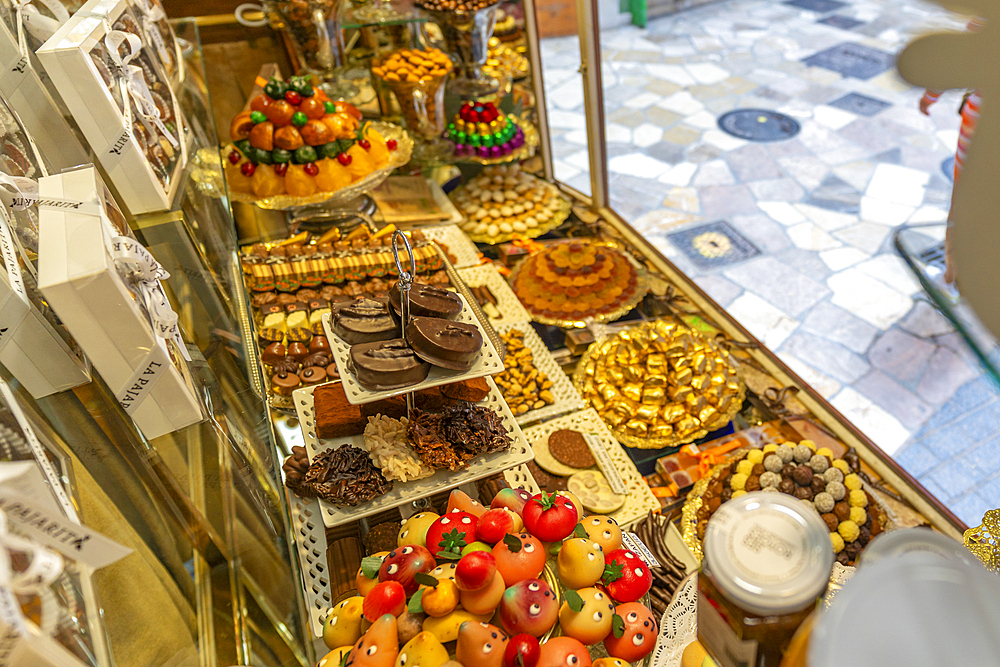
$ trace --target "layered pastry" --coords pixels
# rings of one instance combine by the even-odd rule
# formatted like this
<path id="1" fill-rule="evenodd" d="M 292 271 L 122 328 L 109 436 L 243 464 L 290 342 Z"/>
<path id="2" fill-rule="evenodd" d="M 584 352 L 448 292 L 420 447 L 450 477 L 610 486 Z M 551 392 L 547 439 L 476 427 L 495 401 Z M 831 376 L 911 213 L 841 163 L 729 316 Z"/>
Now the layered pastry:
<path id="1" fill-rule="evenodd" d="M 487 167 L 479 175 L 454 191 L 450 196 L 454 204 L 464 214 L 465 222 L 460 225 L 462 229 L 480 241 L 506 234 L 523 234 L 529 236 L 536 236 L 556 223 L 564 220 L 570 208 L 568 200 L 562 196 L 554 185 L 523 172 L 517 164 Z"/>
<path id="2" fill-rule="evenodd" d="M 621 252 L 613 248 L 582 240 L 575 240 L 551 244 L 541 251 L 530 255 L 520 266 L 512 286 L 515 293 L 530 314 L 549 320 L 576 321 L 614 314 L 632 301 L 644 284 L 630 260 Z"/>
<path id="3" fill-rule="evenodd" d="M 369 343 L 391 339 L 399 336 L 399 327 L 389 311 L 388 305 L 383 301 L 361 297 L 352 303 L 340 306 L 332 316 L 332 324 L 334 332 L 346 342 L 352 345 L 363 343 Z"/>
<path id="4" fill-rule="evenodd" d="M 430 369 L 430 364 L 417 355 L 404 339 L 399 338 L 389 340 L 353 345 L 350 350 L 350 358 L 358 383 L 366 388 L 377 391 L 395 389 L 413 385 L 425 380 Z"/>
<path id="5" fill-rule="evenodd" d="M 514 121 L 512 116 L 504 114 L 491 102 L 483 103 L 464 103 L 444 133 L 446 137 L 455 143 L 455 156 L 474 156 L 484 159 L 493 159 L 508 155 L 524 145 L 525 139 L 523 131 Z"/>
<path id="6" fill-rule="evenodd" d="M 412 318 L 417 316 L 450 319 L 454 319 L 463 310 L 463 302 L 457 294 L 448 290 L 436 286 L 413 284 L 409 291 L 409 313 Z M 390 302 L 396 314 L 401 316 L 401 295 L 397 284 L 390 290 L 389 295 Z"/>
<path id="7" fill-rule="evenodd" d="M 475 362 L 483 343 L 483 339 L 478 327 L 472 324 L 428 317 L 414 317 L 406 328 L 405 333 L 406 340 L 413 351 L 419 358 L 436 366 L 457 371 L 468 371 Z"/>
<path id="8" fill-rule="evenodd" d="M 320 88 L 312 88 L 309 74 L 284 81 L 273 77 L 264 88 L 264 92 L 251 100 L 250 108 L 237 114 L 231 123 L 230 134 L 233 145 L 226 153 L 225 166 L 227 180 L 232 191 L 262 198 L 283 195 L 301 197 L 339 190 L 390 164 L 390 152 L 397 149 L 395 140 L 387 140 L 370 124 L 361 125 L 362 117 L 358 109 L 344 102 L 330 100 Z"/>

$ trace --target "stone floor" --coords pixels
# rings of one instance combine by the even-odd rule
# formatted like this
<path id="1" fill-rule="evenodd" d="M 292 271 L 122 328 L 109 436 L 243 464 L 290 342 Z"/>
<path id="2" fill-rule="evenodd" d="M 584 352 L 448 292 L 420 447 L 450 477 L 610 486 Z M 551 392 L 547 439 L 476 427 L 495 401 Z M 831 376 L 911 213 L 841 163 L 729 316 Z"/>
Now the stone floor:
<path id="1" fill-rule="evenodd" d="M 955 331 L 922 296 L 920 287 L 892 248 L 892 228 L 906 222 L 940 222 L 946 219 L 952 187 L 941 166 L 955 151 L 960 93 L 945 94 L 928 119 L 916 109 L 921 92 L 900 79 L 891 65 L 894 56 L 913 35 L 935 28 L 960 29 L 965 22 L 932 4 L 916 0 L 823 1 L 825 14 L 805 9 L 814 0 L 798 0 L 796 6 L 771 0 L 728 0 L 652 21 L 645 30 L 630 26 L 602 31 L 604 90 L 612 206 L 883 449 L 893 455 L 972 526 L 978 524 L 985 509 L 1000 506 L 996 474 L 1000 468 L 1000 400 Z M 557 177 L 585 191 L 590 191 L 578 44 L 575 37 L 544 40 L 543 63 Z M 767 143 L 750 142 L 721 131 L 717 118 L 730 111 L 747 108 L 777 111 L 797 121 L 801 131 L 791 139 Z"/>

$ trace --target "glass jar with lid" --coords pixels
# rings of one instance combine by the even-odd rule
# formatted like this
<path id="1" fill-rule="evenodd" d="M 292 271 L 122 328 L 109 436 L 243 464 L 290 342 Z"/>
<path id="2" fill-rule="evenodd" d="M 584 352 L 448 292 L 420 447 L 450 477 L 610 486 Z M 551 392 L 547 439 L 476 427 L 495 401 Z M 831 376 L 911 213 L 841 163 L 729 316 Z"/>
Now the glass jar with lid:
<path id="1" fill-rule="evenodd" d="M 722 505 L 708 523 L 703 546 L 704 558 L 699 578 L 698 638 L 720 667 L 778 667 L 784 651 L 799 626 L 812 612 L 827 586 L 833 561 L 833 553 L 827 527 L 814 508 L 795 498 L 781 493 L 759 491 L 746 494 Z"/>

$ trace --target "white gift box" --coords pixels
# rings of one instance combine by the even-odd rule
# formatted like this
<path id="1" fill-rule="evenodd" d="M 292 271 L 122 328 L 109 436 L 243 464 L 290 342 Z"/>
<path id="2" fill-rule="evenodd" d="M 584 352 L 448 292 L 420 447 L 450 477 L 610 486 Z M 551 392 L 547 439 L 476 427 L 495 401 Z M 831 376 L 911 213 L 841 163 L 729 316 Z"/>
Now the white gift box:
<path id="1" fill-rule="evenodd" d="M 0 94 L 17 116 L 26 131 L 33 139 L 50 169 L 57 171 L 91 162 L 82 143 L 83 139 L 66 118 L 64 111 L 48 91 L 44 82 L 45 76 L 28 41 L 28 31 L 24 29 L 25 43 L 22 48 L 19 44 L 17 24 L 18 16 L 17 12 L 8 12 L 5 7 L 4 20 L 0 20 Z M 45 19 L 49 23 L 55 23 L 54 19 Z"/>
<path id="2" fill-rule="evenodd" d="M 0 362 L 25 388 L 36 399 L 83 384 L 90 380 L 89 367 L 85 359 L 70 347 L 39 309 L 39 304 L 30 297 L 20 270 L 0 269 Z M 4 218 L 0 225 L 6 225 L 8 230 L 0 230 L 0 246 L 5 268 L 18 261 L 7 210 L 0 204 L 0 213 Z"/>
<path id="3" fill-rule="evenodd" d="M 159 290 L 158 281 L 140 282 L 122 276 L 122 252 L 132 252 L 155 265 L 155 261 L 134 239 L 119 235 L 127 232 L 113 224 L 105 209 L 114 205 L 95 168 L 90 167 L 43 178 L 39 180 L 40 240 L 39 245 L 39 288 L 143 434 L 151 439 L 199 421 L 203 418 L 200 402 L 182 353 L 187 354 L 176 328 L 176 317 L 160 291 L 151 295 L 143 288 Z M 74 207 L 65 202 L 101 202 L 100 206 L 86 205 Z M 170 337 L 168 316 L 173 315 L 174 331 Z M 161 301 L 166 312 L 157 309 Z"/>
<path id="4" fill-rule="evenodd" d="M 90 0 L 37 51 L 38 57 L 126 206 L 133 215 L 170 209 L 182 176 L 187 156 L 183 117 L 166 75 L 159 64 L 151 46 L 142 42 L 142 30 L 126 0 Z"/>

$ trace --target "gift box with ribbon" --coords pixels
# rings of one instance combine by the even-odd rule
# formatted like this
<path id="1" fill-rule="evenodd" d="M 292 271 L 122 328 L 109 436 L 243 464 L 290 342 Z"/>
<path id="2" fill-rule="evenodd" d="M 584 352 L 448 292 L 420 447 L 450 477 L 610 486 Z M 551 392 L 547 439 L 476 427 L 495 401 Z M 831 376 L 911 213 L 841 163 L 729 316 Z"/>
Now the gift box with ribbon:
<path id="1" fill-rule="evenodd" d="M 133 214 L 147 213 L 171 208 L 187 158 L 185 123 L 176 99 L 153 45 L 146 42 L 142 25 L 125 0 L 91 0 L 68 20 L 37 52 L 39 58 L 128 210 Z"/>
<path id="2" fill-rule="evenodd" d="M 184 77 L 184 61 L 180 46 L 160 0 L 131 0 L 131 6 L 134 14 L 138 20 L 143 34 L 143 42 L 153 46 L 153 51 L 170 80 L 174 90 L 177 91 Z"/>
<path id="3" fill-rule="evenodd" d="M 39 179 L 38 198 L 40 225 L 39 262 L 39 288 L 116 396 L 119 403 L 147 438 L 153 438 L 202 420 L 202 409 L 188 369 L 189 355 L 177 323 L 178 319 L 165 295 L 161 282 L 170 276 L 153 257 L 116 219 L 124 220 L 93 166 Z"/>
<path id="4" fill-rule="evenodd" d="M 42 14 L 36 5 L 27 0 L 13 0 L 12 4 L 0 3 L 0 94 L 15 113 L 44 156 L 48 167 L 56 171 L 90 162 L 80 130 L 67 118 L 68 113 L 58 96 L 53 96 L 46 87 L 42 69 L 34 51 L 70 18 L 70 12 L 57 0 L 36 0 L 48 15 Z"/>

